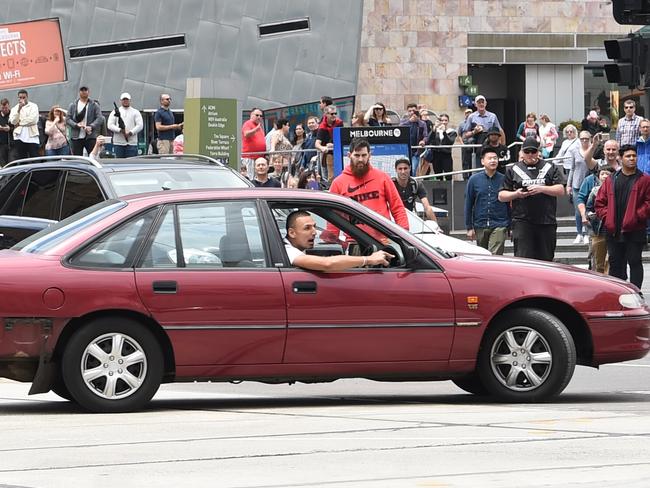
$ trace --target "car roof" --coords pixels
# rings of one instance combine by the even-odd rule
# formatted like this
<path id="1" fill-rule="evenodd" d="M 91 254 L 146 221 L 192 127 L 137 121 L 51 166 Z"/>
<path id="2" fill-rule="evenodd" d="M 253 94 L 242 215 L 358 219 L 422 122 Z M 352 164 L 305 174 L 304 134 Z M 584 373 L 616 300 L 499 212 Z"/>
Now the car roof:
<path id="1" fill-rule="evenodd" d="M 165 203 L 186 200 L 236 199 L 264 199 L 273 200 L 280 199 L 284 201 L 299 200 L 307 204 L 311 201 L 327 201 L 341 203 L 348 205 L 354 205 L 354 200 L 340 195 L 327 192 L 302 189 L 268 188 L 251 187 L 253 188 L 246 188 L 204 189 L 180 190 L 170 190 L 141 194 L 128 195 L 119 199 L 128 202 L 138 202 L 144 205 L 151 203 Z"/>
<path id="2" fill-rule="evenodd" d="M 92 158 L 69 155 L 65 156 L 42 157 L 13 161 L 0 170 L 0 174 L 5 173 L 11 173 L 23 170 L 64 168 L 69 169 L 89 169 L 94 172 L 101 172 L 105 173 L 127 171 L 134 171 L 153 168 L 162 169 L 182 168 L 230 170 L 231 168 L 211 158 L 199 155 L 172 155 L 160 157 L 150 155 L 131 158 L 105 158 L 93 161 Z"/>

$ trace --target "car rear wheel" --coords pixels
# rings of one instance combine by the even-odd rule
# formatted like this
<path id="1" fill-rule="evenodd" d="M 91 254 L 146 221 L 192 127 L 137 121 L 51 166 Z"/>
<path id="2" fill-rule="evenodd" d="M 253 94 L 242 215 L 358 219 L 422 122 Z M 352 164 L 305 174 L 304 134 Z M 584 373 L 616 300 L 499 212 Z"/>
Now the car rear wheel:
<path id="1" fill-rule="evenodd" d="M 574 372 L 576 361 L 575 345 L 569 332 L 559 319 L 546 311 L 535 309 L 518 309 L 506 312 L 497 319 L 497 323 L 487 331 L 479 354 L 478 369 L 481 382 L 489 393 L 499 400 L 514 402 L 530 402 L 546 400 L 561 393 L 569 382 Z"/>
<path id="2" fill-rule="evenodd" d="M 62 365 L 62 375 L 66 386 L 70 394 L 82 407 L 95 412 L 122 412 L 136 410 L 143 407 L 153 396 L 158 389 L 162 380 L 163 368 L 163 359 L 161 349 L 154 335 L 143 325 L 133 320 L 120 317 L 104 317 L 89 322 L 72 336 L 64 351 Z"/>

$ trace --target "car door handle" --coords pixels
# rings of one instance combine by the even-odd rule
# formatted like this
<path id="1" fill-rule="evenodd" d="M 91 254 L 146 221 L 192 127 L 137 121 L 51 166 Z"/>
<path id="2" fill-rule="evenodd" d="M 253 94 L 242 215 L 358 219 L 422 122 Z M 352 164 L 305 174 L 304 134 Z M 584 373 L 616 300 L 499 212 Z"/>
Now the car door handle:
<path id="1" fill-rule="evenodd" d="M 310 281 L 303 282 L 294 282 L 292 285 L 293 292 L 297 294 L 315 294 L 317 291 L 317 286 L 316 282 Z"/>
<path id="2" fill-rule="evenodd" d="M 175 294 L 177 291 L 177 282 L 173 281 L 154 281 L 152 285 L 154 293 L 163 294 Z"/>

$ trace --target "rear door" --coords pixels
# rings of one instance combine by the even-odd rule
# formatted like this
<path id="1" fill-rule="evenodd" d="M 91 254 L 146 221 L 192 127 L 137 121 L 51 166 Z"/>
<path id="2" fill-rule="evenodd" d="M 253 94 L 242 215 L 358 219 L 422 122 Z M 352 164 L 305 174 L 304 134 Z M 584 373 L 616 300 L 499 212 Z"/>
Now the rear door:
<path id="1" fill-rule="evenodd" d="M 216 365 L 281 363 L 286 331 L 285 299 L 279 270 L 269 265 L 266 246 L 263 241 L 257 204 L 252 201 L 220 201 L 171 205 L 165 209 L 158 222 L 151 242 L 136 270 L 137 287 L 141 298 L 153 317 L 164 327 L 173 343 L 177 366 L 195 366 L 197 374 L 206 374 L 205 366 Z"/>

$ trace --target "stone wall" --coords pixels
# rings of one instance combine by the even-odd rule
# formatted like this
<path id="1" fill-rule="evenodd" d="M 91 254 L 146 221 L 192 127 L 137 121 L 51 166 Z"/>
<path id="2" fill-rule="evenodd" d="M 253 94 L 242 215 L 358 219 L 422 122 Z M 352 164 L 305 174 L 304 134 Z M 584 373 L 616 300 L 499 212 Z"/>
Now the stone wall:
<path id="1" fill-rule="evenodd" d="M 449 112 L 454 120 L 460 117 L 457 96 L 462 94 L 458 87 L 457 76 L 467 74 L 468 33 L 556 33 L 623 34 L 636 29 L 635 26 L 620 26 L 613 20 L 611 2 L 603 0 L 555 0 L 537 1 L 493 0 L 364 0 L 364 20 L 360 48 L 360 61 L 356 108 L 365 110 L 376 101 L 381 101 L 389 108 L 402 112 L 408 102 L 421 103 L 434 110 Z"/>

